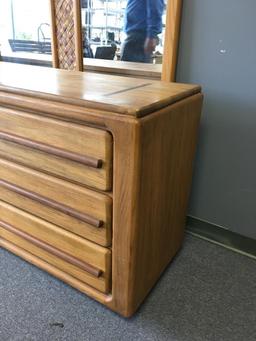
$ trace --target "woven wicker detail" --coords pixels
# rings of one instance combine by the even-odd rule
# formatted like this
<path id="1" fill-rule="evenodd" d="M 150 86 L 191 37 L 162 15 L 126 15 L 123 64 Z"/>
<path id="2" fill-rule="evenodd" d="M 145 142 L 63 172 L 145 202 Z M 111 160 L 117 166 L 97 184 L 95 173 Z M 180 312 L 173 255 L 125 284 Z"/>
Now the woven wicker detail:
<path id="1" fill-rule="evenodd" d="M 73 4 L 73 0 L 55 0 L 56 26 L 57 43 L 57 47 L 59 63 L 59 67 L 62 69 L 68 69 L 72 70 L 75 69 L 76 65 L 75 37 L 74 19 Z"/>

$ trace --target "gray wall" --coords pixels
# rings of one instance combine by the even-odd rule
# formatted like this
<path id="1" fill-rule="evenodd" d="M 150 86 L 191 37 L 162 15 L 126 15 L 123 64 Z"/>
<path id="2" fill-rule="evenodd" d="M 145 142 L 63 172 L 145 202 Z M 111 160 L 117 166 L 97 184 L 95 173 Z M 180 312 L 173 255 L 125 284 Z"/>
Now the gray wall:
<path id="1" fill-rule="evenodd" d="M 189 215 L 205 220 L 250 237 L 256 238 L 256 0 L 184 0 L 177 80 L 181 82 L 198 83 L 202 85 L 205 98 L 203 114 L 199 139 L 198 151 L 195 166 L 193 186 L 190 201 Z"/>

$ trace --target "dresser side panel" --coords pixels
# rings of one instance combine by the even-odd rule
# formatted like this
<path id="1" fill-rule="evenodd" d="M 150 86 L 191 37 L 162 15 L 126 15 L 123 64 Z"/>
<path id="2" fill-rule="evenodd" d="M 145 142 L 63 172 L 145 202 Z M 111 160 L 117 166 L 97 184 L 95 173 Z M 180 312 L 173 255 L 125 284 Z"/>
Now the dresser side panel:
<path id="1" fill-rule="evenodd" d="M 130 309 L 134 312 L 153 286 L 161 274 L 180 248 L 183 240 L 189 194 L 191 185 L 193 169 L 193 162 L 195 154 L 202 101 L 202 95 L 195 95 L 150 116 L 141 120 L 140 161 L 140 181 L 137 193 L 138 197 L 137 218 L 133 239 L 133 251 L 131 257 L 132 270 L 131 283 L 132 287 L 131 292 L 132 301 Z"/>

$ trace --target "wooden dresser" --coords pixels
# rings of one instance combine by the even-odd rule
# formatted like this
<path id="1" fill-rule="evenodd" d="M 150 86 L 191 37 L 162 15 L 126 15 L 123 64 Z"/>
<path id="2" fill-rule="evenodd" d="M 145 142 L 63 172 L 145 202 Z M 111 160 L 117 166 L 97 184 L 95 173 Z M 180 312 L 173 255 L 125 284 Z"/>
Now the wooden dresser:
<path id="1" fill-rule="evenodd" d="M 199 86 L 171 83 L 89 73 L 83 73 L 12 64 L 1 62 L 0 67 L 0 245 L 18 256 L 43 269 L 124 316 L 130 316 L 134 313 L 182 244 L 187 206 L 201 110 L 202 96 Z"/>

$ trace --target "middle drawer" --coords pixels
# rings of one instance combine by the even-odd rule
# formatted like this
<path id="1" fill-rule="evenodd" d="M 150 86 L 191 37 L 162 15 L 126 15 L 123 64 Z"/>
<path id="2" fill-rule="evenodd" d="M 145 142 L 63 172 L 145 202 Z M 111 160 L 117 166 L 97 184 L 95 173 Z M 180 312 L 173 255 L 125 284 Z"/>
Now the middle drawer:
<path id="1" fill-rule="evenodd" d="M 0 159 L 0 199 L 68 230 L 85 238 L 104 246 L 109 246 L 111 242 L 112 206 L 112 199 L 106 195 L 91 190 L 39 172 L 14 163 L 12 162 Z"/>

